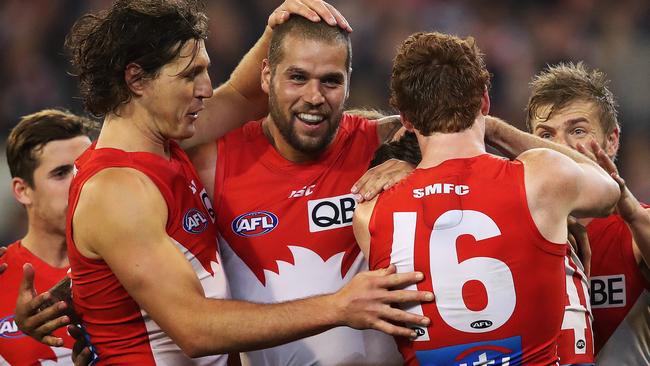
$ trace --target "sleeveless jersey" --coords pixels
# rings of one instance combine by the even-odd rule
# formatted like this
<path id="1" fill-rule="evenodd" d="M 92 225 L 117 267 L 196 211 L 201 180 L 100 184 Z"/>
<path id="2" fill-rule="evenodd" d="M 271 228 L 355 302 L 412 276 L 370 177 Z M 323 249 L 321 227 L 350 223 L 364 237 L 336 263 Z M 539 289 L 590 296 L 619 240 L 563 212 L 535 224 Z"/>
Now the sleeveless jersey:
<path id="1" fill-rule="evenodd" d="M 268 141 L 263 132 L 261 121 L 252 121 L 218 140 L 218 159 L 215 186 L 215 204 L 224 262 L 234 298 L 263 303 L 273 303 L 337 291 L 358 272 L 368 268 L 356 243 L 351 226 L 355 201 L 350 193 L 350 188 L 366 171 L 370 160 L 379 143 L 375 124 L 361 118 L 344 115 L 337 133 L 331 144 L 316 161 L 302 164 L 293 163 L 283 158 Z M 360 331 L 345 327 L 339 327 L 318 335 L 280 346 L 244 354 L 243 360 L 254 365 L 295 365 L 380 364 L 401 363 L 401 358 L 391 337 L 375 331 Z"/>
<path id="2" fill-rule="evenodd" d="M 650 285 L 642 273 L 634 257 L 631 231 L 619 215 L 610 215 L 610 217 L 594 219 L 586 226 L 592 249 L 591 292 L 591 304 L 594 316 L 594 333 L 596 357 L 597 364 L 607 366 L 650 365 Z"/>
<path id="3" fill-rule="evenodd" d="M 63 339 L 64 347 L 51 347 L 36 341 L 23 333 L 17 328 L 14 316 L 14 311 L 23 272 L 23 264 L 31 263 L 35 271 L 35 288 L 38 294 L 48 290 L 66 275 L 69 267 L 55 268 L 44 262 L 24 247 L 17 241 L 9 246 L 4 256 L 0 259 L 0 263 L 8 263 L 8 269 L 0 277 L 0 365 L 22 366 L 51 365 L 72 365 L 71 352 L 74 341 L 67 333 L 65 328 L 55 330 L 54 335 Z"/>
<path id="4" fill-rule="evenodd" d="M 589 283 L 585 274 L 583 265 L 571 247 L 569 247 L 568 255 L 565 258 L 565 273 L 566 287 L 564 316 L 558 341 L 558 353 L 560 360 L 560 365 L 594 365 L 594 352 L 591 309 L 589 301 Z"/>
<path id="5" fill-rule="evenodd" d="M 145 152 L 129 152 L 108 148 L 96 149 L 94 144 L 75 163 L 75 176 L 71 184 L 67 228 L 68 250 L 71 264 L 72 292 L 75 309 L 80 316 L 98 356 L 99 364 L 174 365 L 212 365 L 225 364 L 227 356 L 213 356 L 191 359 L 184 355 L 180 349 L 160 328 L 127 292 L 105 262 L 85 257 L 77 250 L 71 234 L 71 222 L 81 189 L 87 180 L 103 169 L 114 167 L 126 167 L 135 169 L 147 175 L 160 191 L 166 202 L 168 211 L 166 232 L 194 269 L 208 298 L 229 298 L 228 284 L 222 269 L 216 242 L 215 214 L 207 194 L 185 154 L 175 142 L 170 142 L 170 160 L 154 154 Z"/>
<path id="6" fill-rule="evenodd" d="M 509 161 L 486 154 L 470 158 L 448 160 L 433 168 L 416 170 L 402 182 L 379 196 L 369 223 L 370 239 L 370 268 L 382 268 L 393 262 L 400 272 L 423 271 L 426 279 L 416 285 L 419 290 L 433 291 L 436 297 L 435 302 L 414 305 L 406 310 L 431 317 L 430 327 L 413 326 L 418 336 L 414 341 L 400 337 L 397 341 L 407 365 L 557 365 L 557 342 L 563 317 L 565 286 L 564 263 L 567 245 L 552 243 L 543 238 L 529 212 L 524 184 L 524 165 L 518 161 Z"/>

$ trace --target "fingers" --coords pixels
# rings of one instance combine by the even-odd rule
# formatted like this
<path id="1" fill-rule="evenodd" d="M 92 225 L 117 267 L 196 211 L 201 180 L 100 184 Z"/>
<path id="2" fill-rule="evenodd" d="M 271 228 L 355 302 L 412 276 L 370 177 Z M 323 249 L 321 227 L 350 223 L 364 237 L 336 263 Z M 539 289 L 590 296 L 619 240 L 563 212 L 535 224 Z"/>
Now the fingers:
<path id="1" fill-rule="evenodd" d="M 34 287 L 34 271 L 32 265 L 29 263 L 25 263 L 23 266 L 23 275 L 19 289 L 19 297 L 24 294 L 30 293 L 34 297 L 36 293 Z"/>
<path id="2" fill-rule="evenodd" d="M 0 274 L 1 274 L 6 271 L 7 267 L 8 269 L 8 265 L 7 263 L 3 263 L 1 264 L 0 265 Z"/>
<path id="3" fill-rule="evenodd" d="M 45 343 L 45 338 L 50 337 L 51 333 L 60 328 L 64 327 L 70 323 L 70 318 L 65 315 L 56 318 L 52 320 L 46 322 L 42 325 L 35 329 L 34 335 L 40 336 L 42 342 Z"/>
<path id="4" fill-rule="evenodd" d="M 63 339 L 58 337 L 48 335 L 43 337 L 40 340 L 40 342 L 49 346 L 56 347 L 60 347 L 64 345 L 64 343 Z"/>
<path id="5" fill-rule="evenodd" d="M 581 143 L 577 143 L 576 146 L 576 150 L 577 150 L 581 153 L 586 156 L 593 161 L 597 162 L 598 161 L 596 156 L 593 152 L 588 149 Z"/>
<path id="6" fill-rule="evenodd" d="M 431 321 L 428 317 L 410 313 L 400 309 L 387 306 L 384 311 L 381 318 L 387 320 L 393 323 L 403 323 L 417 325 L 425 327 L 430 325 Z"/>
<path id="7" fill-rule="evenodd" d="M 332 6 L 327 6 L 330 5 L 323 1 L 315 0 L 303 0 L 307 5 L 317 13 L 320 18 L 326 22 L 331 26 L 337 26 L 337 20 L 331 11 Z"/>
<path id="8" fill-rule="evenodd" d="M 338 26 L 351 33 L 352 29 L 347 21 L 338 10 L 331 5 L 321 0 L 287 0 L 275 10 L 269 17 L 268 26 L 272 29 L 288 20 L 291 14 L 300 15 L 314 22 L 322 20 L 332 26 Z"/>
<path id="9" fill-rule="evenodd" d="M 85 366 L 90 364 L 91 358 L 91 353 L 89 348 L 87 347 L 86 347 L 82 349 L 80 353 L 73 353 L 72 359 L 75 366 Z"/>
<path id="10" fill-rule="evenodd" d="M 381 164 L 368 170 L 353 186 L 351 190 L 358 202 L 371 200 L 381 192 L 390 188 L 409 174 L 414 169 L 411 165 L 400 160 L 395 159 L 391 159 Z"/>
<path id="11" fill-rule="evenodd" d="M 327 6 L 331 13 L 334 17 L 338 26 L 348 31 L 348 32 L 352 32 L 353 30 L 349 23 L 343 15 L 333 6 L 328 3 L 324 2 L 325 5 Z"/>
<path id="12" fill-rule="evenodd" d="M 389 289 L 392 288 L 402 288 L 409 285 L 415 284 L 423 280 L 424 276 L 422 272 L 409 272 L 405 273 L 395 273 L 387 275 L 378 279 L 377 285 L 380 287 Z"/>
<path id="13" fill-rule="evenodd" d="M 390 290 L 384 298 L 384 302 L 389 303 L 395 303 L 418 302 L 428 302 L 433 301 L 434 297 L 433 293 L 427 291 L 405 290 Z"/>
<path id="14" fill-rule="evenodd" d="M 417 337 L 417 333 L 412 329 L 408 328 L 404 326 L 400 326 L 381 320 L 379 320 L 372 324 L 372 328 L 388 334 L 394 336 L 408 337 L 409 338 L 414 339 Z"/>

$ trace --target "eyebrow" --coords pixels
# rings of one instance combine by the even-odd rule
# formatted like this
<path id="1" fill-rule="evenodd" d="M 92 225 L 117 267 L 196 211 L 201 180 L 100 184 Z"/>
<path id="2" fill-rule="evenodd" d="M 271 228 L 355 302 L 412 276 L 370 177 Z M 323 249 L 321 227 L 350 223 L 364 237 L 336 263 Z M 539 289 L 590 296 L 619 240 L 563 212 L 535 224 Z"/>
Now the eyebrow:
<path id="1" fill-rule="evenodd" d="M 564 122 L 564 124 L 570 126 L 583 122 L 590 122 L 584 117 L 579 117 L 571 119 L 570 119 Z"/>

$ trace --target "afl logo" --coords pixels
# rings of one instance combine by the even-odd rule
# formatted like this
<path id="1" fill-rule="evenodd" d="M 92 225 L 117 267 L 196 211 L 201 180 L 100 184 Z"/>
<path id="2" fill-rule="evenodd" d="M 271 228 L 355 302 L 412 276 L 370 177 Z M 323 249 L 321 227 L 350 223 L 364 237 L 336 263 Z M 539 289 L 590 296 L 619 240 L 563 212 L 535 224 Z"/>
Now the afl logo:
<path id="1" fill-rule="evenodd" d="M 195 208 L 190 208 L 185 214 L 183 220 L 183 227 L 186 232 L 194 234 L 198 234 L 203 232 L 207 228 L 208 222 L 206 218 L 202 212 Z"/>
<path id="2" fill-rule="evenodd" d="M 231 224 L 233 232 L 240 236 L 247 237 L 253 237 L 263 235 L 271 231 L 277 226 L 279 221 L 276 215 L 267 211 L 256 211 L 243 214 L 235 218 Z"/>
<path id="3" fill-rule="evenodd" d="M 20 338 L 26 336 L 18 328 L 15 321 L 13 314 L 1 319 L 0 320 L 0 338 L 7 338 L 11 339 L 16 338 Z"/>
<path id="4" fill-rule="evenodd" d="M 483 329 L 491 327 L 494 324 L 489 320 L 477 320 L 479 321 L 472 322 L 470 325 L 472 328 L 477 329 Z"/>

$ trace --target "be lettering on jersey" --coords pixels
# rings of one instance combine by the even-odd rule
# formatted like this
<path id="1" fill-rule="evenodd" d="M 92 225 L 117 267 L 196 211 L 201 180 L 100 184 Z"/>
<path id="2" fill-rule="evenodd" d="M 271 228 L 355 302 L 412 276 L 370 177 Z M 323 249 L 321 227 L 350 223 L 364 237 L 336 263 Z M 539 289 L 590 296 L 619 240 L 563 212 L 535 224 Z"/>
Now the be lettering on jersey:
<path id="1" fill-rule="evenodd" d="M 591 304 L 592 308 L 613 308 L 626 306 L 626 299 L 625 278 L 625 274 L 616 274 L 618 275 L 604 276 L 595 276 L 590 278 L 591 296 Z"/>
<path id="2" fill-rule="evenodd" d="M 433 350 L 421 351 L 416 351 L 416 357 L 420 364 L 425 365 L 432 365 L 434 364 L 460 366 L 492 365 L 497 366 L 507 366 L 511 364 L 521 364 L 522 353 L 521 340 L 521 336 L 510 337 L 510 338 L 481 342 L 476 342 L 467 344 L 450 346 Z"/>
<path id="3" fill-rule="evenodd" d="M 429 195 L 440 194 L 455 194 L 460 196 L 468 194 L 470 190 L 470 187 L 466 185 L 457 185 L 450 183 L 434 183 L 421 188 L 413 189 L 413 198 L 422 198 Z"/>
<path id="4" fill-rule="evenodd" d="M 356 206 L 356 202 L 352 194 L 347 194 L 338 196 L 308 201 L 308 215 L 310 232 L 317 232 L 351 226 L 353 218 L 353 213 Z"/>
<path id="5" fill-rule="evenodd" d="M 0 320 L 0 338 L 4 338 L 11 339 L 20 338 L 25 336 L 18 328 L 13 314 L 1 319 Z"/>
<path id="6" fill-rule="evenodd" d="M 279 220 L 277 216 L 271 212 L 267 211 L 256 211 L 242 214 L 237 217 L 232 221 L 231 226 L 234 233 L 240 236 L 247 237 L 254 237 L 266 234 L 274 229 L 278 226 Z"/>

